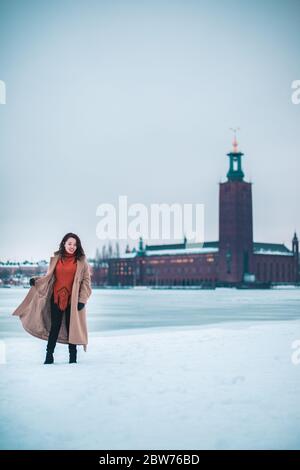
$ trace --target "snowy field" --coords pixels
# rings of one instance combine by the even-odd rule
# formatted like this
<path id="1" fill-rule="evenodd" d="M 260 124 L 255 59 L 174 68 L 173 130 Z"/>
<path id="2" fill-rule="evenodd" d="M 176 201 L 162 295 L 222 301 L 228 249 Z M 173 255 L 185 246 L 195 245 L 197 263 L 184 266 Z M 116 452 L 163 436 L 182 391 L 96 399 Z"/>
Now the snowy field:
<path id="1" fill-rule="evenodd" d="M 0 449 L 300 449 L 300 365 L 292 362 L 293 343 L 300 338 L 300 290 L 257 291 L 249 292 L 222 289 L 218 291 L 196 292 L 139 291 L 133 292 L 95 291 L 90 301 L 91 325 L 96 323 L 95 317 L 98 300 L 99 316 L 105 316 L 102 329 L 92 328 L 87 353 L 79 348 L 79 364 L 68 364 L 66 345 L 57 344 L 54 365 L 42 365 L 46 343 L 22 332 L 19 320 L 14 317 L 7 318 L 4 310 L 12 305 L 8 292 L 1 300 L 0 325 L 2 332 L 2 343 L 5 347 L 6 363 L 0 365 Z M 125 312 L 118 329 L 118 319 L 123 308 Z M 237 313 L 237 321 L 232 320 L 233 311 Z M 138 316 L 138 305 L 145 305 Z M 137 319 L 131 329 L 130 318 Z M 104 315 L 102 308 L 105 303 L 107 308 Z M 211 316 L 211 324 L 207 319 L 209 311 Z"/>

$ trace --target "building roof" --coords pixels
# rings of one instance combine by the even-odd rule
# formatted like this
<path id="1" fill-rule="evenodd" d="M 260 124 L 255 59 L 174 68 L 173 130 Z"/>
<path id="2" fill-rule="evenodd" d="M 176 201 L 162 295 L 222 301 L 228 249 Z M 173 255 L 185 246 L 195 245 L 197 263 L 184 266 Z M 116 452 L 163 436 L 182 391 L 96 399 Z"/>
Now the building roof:
<path id="1" fill-rule="evenodd" d="M 290 251 L 284 244 L 268 243 L 254 242 L 253 245 L 253 250 L 254 254 L 274 255 L 293 256 L 293 252 Z"/>
<path id="2" fill-rule="evenodd" d="M 1 261 L 0 262 L 0 267 L 6 268 L 29 268 L 27 267 L 33 268 L 42 267 L 46 267 L 47 265 L 48 264 L 46 260 L 36 261 L 38 262 L 25 261 L 21 262 L 13 261 L 9 261 L 9 260 L 5 262 Z"/>
<path id="3" fill-rule="evenodd" d="M 185 243 L 160 245 L 146 245 L 145 251 L 143 252 L 144 256 L 183 255 L 187 255 L 211 253 L 217 253 L 219 250 L 219 241 L 210 241 L 212 242 L 196 243 Z M 269 255 L 274 255 L 293 256 L 293 253 L 284 244 L 253 242 L 253 250 L 254 254 Z M 122 255 L 121 258 L 134 258 L 137 256 L 137 252 L 130 252 Z"/>
<path id="4" fill-rule="evenodd" d="M 218 252 L 218 242 L 205 242 L 201 243 L 185 243 L 158 245 L 146 245 L 145 256 L 179 255 L 198 254 L 211 253 Z"/>
<path id="5" fill-rule="evenodd" d="M 186 244 L 182 243 L 176 244 L 146 245 L 145 250 L 143 253 L 144 256 L 180 255 L 213 253 L 218 252 L 218 242 L 205 242 L 203 243 L 188 243 Z M 137 256 L 137 252 L 131 252 L 129 253 L 125 253 L 120 257 L 124 259 L 133 258 Z"/>
<path id="6" fill-rule="evenodd" d="M 176 244 L 169 244 L 151 245 L 146 245 L 145 247 L 146 251 L 164 250 L 175 249 L 181 249 L 185 248 L 185 244 L 183 243 L 180 243 Z"/>
<path id="7" fill-rule="evenodd" d="M 207 247 L 201 246 L 203 247 L 198 247 L 188 248 L 190 247 L 179 249 L 173 249 L 165 250 L 167 249 L 145 251 L 145 255 L 147 256 L 151 256 L 172 255 L 181 255 L 196 254 L 213 253 L 218 252 L 218 248 L 213 248 Z"/>
<path id="8" fill-rule="evenodd" d="M 130 252 L 122 254 L 119 258 L 115 258 L 116 260 L 125 258 L 126 259 L 131 258 L 135 258 L 137 256 L 137 252 Z"/>
<path id="9" fill-rule="evenodd" d="M 219 242 L 217 241 L 209 241 L 211 242 L 195 243 L 187 243 L 186 247 L 187 246 L 189 248 L 203 247 L 204 248 L 218 248 L 219 246 Z"/>

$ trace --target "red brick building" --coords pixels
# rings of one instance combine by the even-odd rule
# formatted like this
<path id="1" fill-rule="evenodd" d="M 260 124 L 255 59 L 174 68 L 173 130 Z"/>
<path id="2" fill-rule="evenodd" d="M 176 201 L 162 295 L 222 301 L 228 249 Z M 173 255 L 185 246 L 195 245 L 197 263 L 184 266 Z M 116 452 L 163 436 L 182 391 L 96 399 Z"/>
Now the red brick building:
<path id="1" fill-rule="evenodd" d="M 252 286 L 263 287 L 275 283 L 281 283 L 294 284 L 299 282 L 299 245 L 296 232 L 292 241 L 292 252 L 284 244 L 264 243 L 253 242 L 252 187 L 252 183 L 244 181 L 244 174 L 242 168 L 242 154 L 238 149 L 236 139 L 233 144 L 233 150 L 227 154 L 229 158 L 229 169 L 227 173 L 227 181 L 219 184 L 219 241 L 207 242 L 203 244 L 195 244 L 187 243 L 186 239 L 180 244 L 143 246 L 143 242 L 140 238 L 138 250 L 126 253 L 118 258 L 113 258 L 108 261 L 109 266 L 107 284 L 124 286 L 128 285 L 169 286 L 202 286 L 206 287 L 225 286 L 236 286 L 241 287 Z"/>

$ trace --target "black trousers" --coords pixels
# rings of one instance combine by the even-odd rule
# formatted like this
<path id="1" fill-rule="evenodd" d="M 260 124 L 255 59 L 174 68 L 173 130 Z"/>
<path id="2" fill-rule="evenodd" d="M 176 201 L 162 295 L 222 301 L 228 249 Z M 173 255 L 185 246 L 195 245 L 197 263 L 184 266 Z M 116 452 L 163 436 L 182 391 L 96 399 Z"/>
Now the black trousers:
<path id="1" fill-rule="evenodd" d="M 63 311 L 60 310 L 57 304 L 54 303 L 54 294 L 52 294 L 51 299 L 51 327 L 47 345 L 47 352 L 53 353 L 55 348 L 58 336 L 62 321 L 63 315 Z M 65 311 L 65 316 L 67 333 L 69 334 L 70 318 L 71 305 L 69 304 Z M 68 343 L 69 352 L 73 352 L 77 350 L 76 344 L 72 344 Z"/>

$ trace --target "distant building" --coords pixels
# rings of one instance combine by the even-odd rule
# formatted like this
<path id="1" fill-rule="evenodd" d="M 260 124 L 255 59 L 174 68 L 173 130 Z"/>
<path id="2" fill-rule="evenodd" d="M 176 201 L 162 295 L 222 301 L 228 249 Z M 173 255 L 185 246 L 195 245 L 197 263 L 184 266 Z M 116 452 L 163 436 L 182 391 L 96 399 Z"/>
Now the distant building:
<path id="1" fill-rule="evenodd" d="M 28 283 L 29 278 L 33 276 L 46 274 L 48 265 L 47 261 L 43 260 L 42 261 L 36 262 L 25 261 L 21 262 L 14 262 L 10 261 L 2 262 L 0 260 L 0 286 L 8 284 L 11 285 L 17 285 L 24 284 Z"/>
<path id="2" fill-rule="evenodd" d="M 296 232 L 292 240 L 292 252 L 283 244 L 253 242 L 252 189 L 252 183 L 244 181 L 244 174 L 242 170 L 242 154 L 239 150 L 235 137 L 233 144 L 233 150 L 227 154 L 229 158 L 229 169 L 227 173 L 227 181 L 219 184 L 219 241 L 205 242 L 203 244 L 187 243 L 186 238 L 183 243 L 164 245 L 142 245 L 144 240 L 140 239 L 138 250 L 126 253 L 118 258 L 112 258 L 108 260 L 107 280 L 106 284 L 120 286 L 142 285 L 149 286 L 201 286 L 205 287 L 226 286 L 263 286 L 272 283 L 282 283 L 293 284 L 299 282 L 299 245 Z"/>

